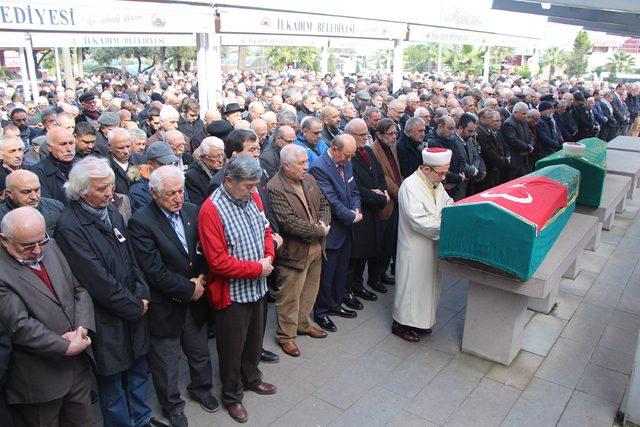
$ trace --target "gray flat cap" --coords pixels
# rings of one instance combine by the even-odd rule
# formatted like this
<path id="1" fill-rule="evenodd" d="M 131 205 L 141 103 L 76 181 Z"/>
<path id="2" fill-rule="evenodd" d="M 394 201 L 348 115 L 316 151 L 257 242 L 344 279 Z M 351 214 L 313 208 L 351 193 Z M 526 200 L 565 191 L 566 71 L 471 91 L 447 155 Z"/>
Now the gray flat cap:
<path id="1" fill-rule="evenodd" d="M 100 125 L 109 126 L 118 126 L 120 123 L 120 118 L 118 113 L 112 112 L 104 112 L 99 116 L 98 120 L 97 120 Z"/>

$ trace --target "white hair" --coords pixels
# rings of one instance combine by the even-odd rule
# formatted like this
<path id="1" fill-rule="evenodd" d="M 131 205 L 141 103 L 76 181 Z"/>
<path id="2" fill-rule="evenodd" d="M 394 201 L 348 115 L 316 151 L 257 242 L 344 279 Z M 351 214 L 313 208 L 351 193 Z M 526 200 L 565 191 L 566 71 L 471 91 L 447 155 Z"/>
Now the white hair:
<path id="1" fill-rule="evenodd" d="M 164 179 L 169 177 L 176 178 L 180 179 L 183 187 L 184 185 L 184 177 L 179 167 L 172 165 L 166 165 L 160 167 L 152 172 L 149 181 L 149 186 L 150 190 L 154 190 L 157 192 L 161 192 L 164 187 Z"/>
<path id="2" fill-rule="evenodd" d="M 159 116 L 160 121 L 161 121 L 165 122 L 172 119 L 177 120 L 180 116 L 178 111 L 173 107 L 169 105 L 165 105 L 160 111 Z"/>
<path id="3" fill-rule="evenodd" d="M 114 139 L 118 138 L 122 138 L 131 140 L 131 136 L 130 132 L 125 129 L 121 128 L 117 128 L 111 129 L 108 133 L 107 137 L 109 145 L 111 144 Z"/>
<path id="4" fill-rule="evenodd" d="M 201 143 L 200 148 L 202 154 L 207 155 L 211 155 L 211 148 L 216 148 L 224 150 L 224 143 L 219 137 L 209 136 L 211 137 L 204 138 Z"/>
<path id="5" fill-rule="evenodd" d="M 529 110 L 529 108 L 527 104 L 523 102 L 519 102 L 515 104 L 513 108 L 513 112 L 516 113 L 522 110 Z"/>
<path id="6" fill-rule="evenodd" d="M 266 110 L 264 108 L 264 107 L 260 101 L 254 101 L 250 103 L 248 107 L 248 111 L 253 111 L 253 110 L 262 108 L 262 111 Z"/>
<path id="7" fill-rule="evenodd" d="M 268 121 L 271 119 L 274 123 L 277 119 L 277 117 L 276 113 L 270 110 L 261 115 L 261 117 L 264 121 L 268 123 Z"/>
<path id="8" fill-rule="evenodd" d="M 351 133 L 353 132 L 355 127 L 358 125 L 364 126 L 365 130 L 367 127 L 366 123 L 363 119 L 357 118 L 355 118 L 351 120 L 345 125 L 344 132 L 347 133 Z"/>
<path id="9" fill-rule="evenodd" d="M 137 138 L 146 140 L 147 138 L 145 131 L 139 128 L 134 128 L 129 131 L 130 134 L 133 139 Z"/>
<path id="10" fill-rule="evenodd" d="M 24 144 L 22 140 L 19 137 L 11 135 L 3 135 L 5 136 L 0 136 L 0 151 L 5 151 L 7 142 L 12 141 L 12 140 L 20 143 L 20 144 L 24 149 Z"/>
<path id="11" fill-rule="evenodd" d="M 306 153 L 306 149 L 300 145 L 294 144 L 287 144 L 281 149 L 280 154 L 280 165 L 282 166 L 286 163 L 291 163 L 297 159 L 300 156 Z"/>
<path id="12" fill-rule="evenodd" d="M 89 180 L 92 178 L 102 178 L 109 177 L 111 182 L 115 182 L 115 175 L 109 164 L 108 159 L 100 158 L 93 156 L 88 156 L 83 159 L 74 165 L 69 175 L 69 180 L 64 186 L 67 197 L 71 200 L 79 200 L 82 196 L 86 194 L 89 189 Z"/>

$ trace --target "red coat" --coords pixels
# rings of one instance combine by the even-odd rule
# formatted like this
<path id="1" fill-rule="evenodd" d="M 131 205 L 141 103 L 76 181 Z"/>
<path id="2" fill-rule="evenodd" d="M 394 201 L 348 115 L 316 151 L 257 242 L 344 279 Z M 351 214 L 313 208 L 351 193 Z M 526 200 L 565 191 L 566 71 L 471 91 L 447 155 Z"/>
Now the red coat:
<path id="1" fill-rule="evenodd" d="M 201 208 L 198 219 L 198 231 L 202 250 L 208 266 L 207 288 L 206 292 L 210 305 L 216 310 L 222 310 L 231 304 L 229 284 L 229 278 L 250 279 L 258 279 L 262 271 L 262 265 L 256 261 L 239 260 L 229 255 L 223 224 L 217 209 L 212 202 L 209 196 L 204 202 Z M 265 252 L 264 256 L 275 260 L 275 249 L 272 236 L 271 227 L 266 227 L 264 241 Z M 262 213 L 263 207 L 259 194 L 255 193 L 252 198 Z"/>

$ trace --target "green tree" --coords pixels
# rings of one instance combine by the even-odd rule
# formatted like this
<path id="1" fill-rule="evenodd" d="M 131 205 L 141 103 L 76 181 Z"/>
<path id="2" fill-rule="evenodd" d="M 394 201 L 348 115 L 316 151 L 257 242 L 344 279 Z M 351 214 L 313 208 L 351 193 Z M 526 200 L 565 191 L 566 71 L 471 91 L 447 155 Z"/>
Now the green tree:
<path id="1" fill-rule="evenodd" d="M 133 47 L 129 48 L 109 47 L 107 48 L 91 48 L 88 53 L 98 64 L 108 66 L 112 65 L 113 61 L 120 58 L 120 60 L 130 58 L 136 58 L 138 65 L 138 72 L 143 72 L 142 65 L 145 59 L 153 59 L 157 53 L 157 49 L 150 47 Z M 123 62 L 120 67 L 124 69 L 126 65 Z"/>
<path id="2" fill-rule="evenodd" d="M 577 33 L 573 46 L 573 50 L 568 59 L 567 64 L 567 74 L 570 76 L 581 76 L 586 73 L 588 64 L 587 54 L 591 51 L 592 45 L 585 30 L 582 30 Z"/>
<path id="3" fill-rule="evenodd" d="M 438 47 L 437 43 L 430 43 L 422 45 L 411 45 L 404 49 L 404 66 L 406 70 L 413 72 L 426 72 L 435 67 L 437 61 L 438 51 Z"/>
<path id="4" fill-rule="evenodd" d="M 266 51 L 266 59 L 271 62 L 271 66 L 276 69 L 283 69 L 290 65 L 300 68 L 308 68 L 319 72 L 320 66 L 320 48 L 304 47 L 269 47 Z"/>
<path id="5" fill-rule="evenodd" d="M 472 73 L 477 75 L 482 73 L 485 51 L 483 47 L 477 47 L 470 45 L 461 45 L 448 48 L 443 51 L 443 63 L 448 66 L 453 73 L 457 73 L 462 71 L 468 73 Z"/>
<path id="6" fill-rule="evenodd" d="M 540 68 L 549 67 L 549 80 L 554 76 L 557 69 L 561 68 L 567 64 L 568 59 L 568 55 L 565 51 L 558 47 L 550 47 L 552 48 L 546 49 L 539 62 Z"/>
<path id="7" fill-rule="evenodd" d="M 609 62 L 607 66 L 612 73 L 623 73 L 632 71 L 636 65 L 635 60 L 630 54 L 622 51 L 613 53 L 612 58 L 609 58 Z"/>
<path id="8" fill-rule="evenodd" d="M 179 47 L 167 47 L 167 61 L 177 69 L 180 70 L 186 67 L 189 61 L 196 61 L 196 51 L 195 47 L 189 46 Z"/>

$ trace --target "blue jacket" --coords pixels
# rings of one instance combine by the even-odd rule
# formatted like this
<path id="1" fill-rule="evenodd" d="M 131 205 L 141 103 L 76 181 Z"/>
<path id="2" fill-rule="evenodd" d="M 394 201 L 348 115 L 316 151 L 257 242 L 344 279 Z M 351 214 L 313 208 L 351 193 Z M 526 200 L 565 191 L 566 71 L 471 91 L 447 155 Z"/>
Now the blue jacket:
<path id="1" fill-rule="evenodd" d="M 326 249 L 339 249 L 346 239 L 352 232 L 352 226 L 355 216 L 355 209 L 362 211 L 360 197 L 356 182 L 353 176 L 353 168 L 351 162 L 347 162 L 344 166 L 344 172 L 345 180 L 343 181 L 334 162 L 326 151 L 312 163 L 309 172 L 316 180 L 318 185 L 331 207 L 331 228 L 326 240 Z"/>
<path id="2" fill-rule="evenodd" d="M 305 148 L 307 150 L 308 158 L 308 165 L 310 166 L 314 161 L 328 150 L 328 145 L 323 139 L 319 139 L 317 143 L 312 150 L 302 135 L 300 133 L 294 143 Z"/>
<path id="3" fill-rule="evenodd" d="M 540 158 L 543 158 L 557 151 L 561 148 L 561 135 L 558 134 L 557 125 L 555 128 L 550 117 L 541 117 L 541 118 L 536 126 L 536 138 L 537 148 Z"/>

